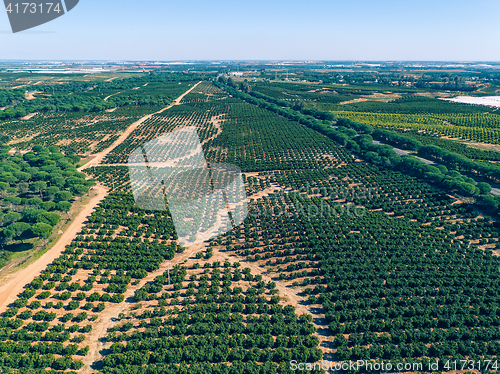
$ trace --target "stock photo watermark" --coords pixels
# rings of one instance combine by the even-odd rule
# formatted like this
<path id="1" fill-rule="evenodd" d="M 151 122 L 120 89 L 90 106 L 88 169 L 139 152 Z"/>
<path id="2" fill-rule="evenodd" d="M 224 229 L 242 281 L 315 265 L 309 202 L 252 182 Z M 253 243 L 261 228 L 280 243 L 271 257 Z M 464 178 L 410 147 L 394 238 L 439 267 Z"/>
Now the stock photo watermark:
<path id="1" fill-rule="evenodd" d="M 308 184 L 296 190 L 280 191 L 272 197 L 288 200 L 287 204 L 271 204 L 266 200 L 257 204 L 253 199 L 248 202 L 241 170 L 235 164 L 207 163 L 195 125 L 189 126 L 155 138 L 135 149 L 128 158 L 128 166 L 132 190 L 136 206 L 146 210 L 169 210 L 181 245 L 188 246 L 206 241 L 230 231 L 245 220 L 247 216 L 255 217 L 272 216 L 298 216 L 310 218 L 331 217 L 361 218 L 366 214 L 366 209 L 359 202 L 379 197 L 378 189 L 361 186 L 322 188 L 312 187 Z M 314 202 L 309 197 L 321 197 Z"/>
<path id="2" fill-rule="evenodd" d="M 272 216 L 273 217 L 292 217 L 297 215 L 309 218 L 310 219 L 324 217 L 340 217 L 345 216 L 351 218 L 360 218 L 366 215 L 366 208 L 363 206 L 351 204 L 342 204 L 330 205 L 326 200 L 321 200 L 320 204 L 310 203 L 303 204 L 299 202 L 285 205 L 273 205 L 268 203 L 260 204 L 253 201 L 248 204 L 248 216 L 255 218 Z"/>
<path id="3" fill-rule="evenodd" d="M 397 362 L 374 362 L 366 360 L 362 360 L 341 362 L 334 362 L 325 360 L 313 363 L 303 363 L 293 360 L 290 363 L 290 369 L 295 372 L 307 372 L 316 371 L 339 372 L 346 371 L 379 372 L 384 373 L 395 372 L 433 372 L 445 370 L 445 371 L 482 370 L 498 370 L 498 360 L 448 360 L 444 361 L 434 360 L 425 363 Z"/>
<path id="4" fill-rule="evenodd" d="M 33 28 L 54 20 L 62 16 L 73 9 L 79 2 L 79 0 L 53 0 L 32 2 L 24 0 L 4 0 L 5 7 L 13 33 L 15 33 Z"/>
<path id="5" fill-rule="evenodd" d="M 355 201 L 358 203 L 364 200 L 371 200 L 380 196 L 378 188 L 361 186 L 353 187 L 312 187 L 307 184 L 299 189 L 287 191 L 279 190 L 273 193 L 273 199 L 282 201 L 286 198 L 294 202 L 283 204 L 275 204 L 268 201 L 260 202 L 252 199 L 248 205 L 249 216 L 255 218 L 266 216 L 272 216 L 277 217 L 286 216 L 291 217 L 297 214 L 308 218 L 329 217 L 338 217 L 345 216 L 350 218 L 366 216 L 366 208 L 361 204 L 349 203 Z M 309 197 L 319 197 L 320 201 L 312 201 Z M 248 186 L 252 189 L 252 183 Z"/>

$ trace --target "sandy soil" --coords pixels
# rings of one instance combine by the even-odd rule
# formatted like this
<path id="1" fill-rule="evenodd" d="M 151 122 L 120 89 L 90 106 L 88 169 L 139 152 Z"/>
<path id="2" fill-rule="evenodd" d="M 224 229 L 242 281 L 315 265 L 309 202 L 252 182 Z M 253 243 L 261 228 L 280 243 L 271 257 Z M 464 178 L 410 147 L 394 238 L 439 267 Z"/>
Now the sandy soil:
<path id="1" fill-rule="evenodd" d="M 268 197 L 269 196 L 277 191 L 281 191 L 285 189 L 277 185 L 272 185 L 272 187 L 270 187 L 264 190 L 258 192 L 248 197 L 247 196 L 247 201 L 253 200 L 256 199 L 260 199 L 264 197 Z"/>
<path id="2" fill-rule="evenodd" d="M 27 84 L 16 86 L 10 88 L 12 89 L 19 89 L 27 86 L 29 83 Z"/>
<path id="3" fill-rule="evenodd" d="M 25 285 L 32 281 L 38 275 L 51 263 L 58 257 L 71 242 L 81 230 L 88 216 L 92 213 L 94 209 L 104 198 L 107 192 L 104 187 L 99 185 L 92 188 L 95 195 L 91 200 L 79 214 L 54 246 L 37 260 L 26 267 L 8 276 L 2 280 L 2 285 L 0 288 L 0 312 L 6 311 L 8 305 L 16 299 L 18 294 L 23 291 Z"/>
<path id="4" fill-rule="evenodd" d="M 368 101 L 368 99 L 366 98 L 358 98 L 356 99 L 350 100 L 348 101 L 340 102 L 339 105 L 343 105 L 355 103 L 364 102 Z"/>
<path id="5" fill-rule="evenodd" d="M 500 145 L 494 144 L 481 143 L 471 142 L 464 142 L 462 143 L 472 147 L 482 149 L 495 151 L 500 152 Z"/>
<path id="6" fill-rule="evenodd" d="M 25 93 L 25 98 L 28 100 L 32 100 L 36 98 L 36 97 L 33 95 L 37 93 L 36 91 L 34 92 L 30 92 L 26 94 Z"/>
<path id="7" fill-rule="evenodd" d="M 341 105 L 368 101 L 376 101 L 389 102 L 399 98 L 403 95 L 399 94 L 388 94 L 380 93 L 376 92 L 378 93 L 374 93 L 371 95 L 365 95 L 359 98 L 354 99 L 349 101 L 345 101 L 338 104 Z"/>
<path id="8" fill-rule="evenodd" d="M 120 144 L 139 126 L 154 115 L 159 114 L 169 109 L 175 105 L 178 105 L 184 96 L 191 92 L 197 85 L 201 83 L 200 81 L 176 99 L 173 103 L 157 112 L 147 115 L 141 118 L 137 121 L 130 125 L 125 131 L 111 146 L 99 153 L 95 155 L 95 157 L 87 163 L 79 168 L 78 170 L 81 171 L 86 168 L 98 165 L 114 148 Z"/>
<path id="9" fill-rule="evenodd" d="M 259 177 L 259 172 L 243 172 L 243 173 L 247 178 L 250 177 Z"/>
<path id="10" fill-rule="evenodd" d="M 29 114 L 21 118 L 23 120 L 28 120 L 32 118 L 38 114 L 38 112 L 34 112 L 34 113 Z"/>

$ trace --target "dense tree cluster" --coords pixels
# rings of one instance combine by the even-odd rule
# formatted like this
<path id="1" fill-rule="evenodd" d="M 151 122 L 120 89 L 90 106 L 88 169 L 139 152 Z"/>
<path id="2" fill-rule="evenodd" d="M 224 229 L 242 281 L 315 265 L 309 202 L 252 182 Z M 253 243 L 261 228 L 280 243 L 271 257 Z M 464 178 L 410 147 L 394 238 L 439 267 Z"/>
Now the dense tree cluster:
<path id="1" fill-rule="evenodd" d="M 0 107 L 6 107 L 17 101 L 21 101 L 24 100 L 24 95 L 22 90 L 2 90 L 4 89 L 0 90 Z"/>
<path id="2" fill-rule="evenodd" d="M 61 214 L 70 211 L 73 196 L 81 196 L 86 193 L 93 182 L 86 179 L 84 174 L 77 172 L 75 165 L 80 159 L 76 156 L 64 156 L 55 146 L 47 149 L 37 146 L 33 147 L 33 151 L 23 154 L 9 154 L 10 147 L 2 146 L 0 156 L 0 193 L 2 198 L 0 216 L 0 238 L 3 247 L 6 251 L 3 257 L 3 261 L 8 260 L 9 252 L 15 249 L 17 241 L 36 237 L 47 239 L 50 235 L 54 226 L 61 220 Z"/>

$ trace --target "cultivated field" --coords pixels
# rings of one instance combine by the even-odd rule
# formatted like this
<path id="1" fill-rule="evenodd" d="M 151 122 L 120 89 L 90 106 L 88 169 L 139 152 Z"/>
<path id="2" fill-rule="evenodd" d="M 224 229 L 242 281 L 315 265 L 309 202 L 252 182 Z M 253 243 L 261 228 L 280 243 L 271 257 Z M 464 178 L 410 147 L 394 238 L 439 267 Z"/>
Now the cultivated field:
<path id="1" fill-rule="evenodd" d="M 378 128 L 412 129 L 414 139 L 434 141 L 430 134 L 498 144 L 498 114 L 446 110 L 437 104 L 434 113 L 415 113 L 424 101 L 420 97 L 408 104 L 406 87 L 387 92 L 354 86 L 256 83 L 250 88 L 227 81 L 217 85 L 208 78 L 176 76 L 173 82 L 166 76 L 137 78 L 132 82 L 104 82 L 96 101 L 115 104 L 112 111 L 104 105 L 99 111 L 45 111 L 28 118 L 8 118 L 0 123 L 1 134 L 20 160 L 35 146 L 56 146 L 64 153 L 82 156 L 79 171 L 97 185 L 100 203 L 77 221 L 46 256 L 20 272 L 14 286 L 0 296 L 0 371 L 21 374 L 51 372 L 100 373 L 292 373 L 290 361 L 302 362 L 363 360 L 428 364 L 428 360 L 496 360 L 500 349 L 500 235 L 497 217 L 479 208 L 474 199 L 429 181 L 428 176 L 393 167 L 393 155 L 364 147 L 371 141 L 360 125 L 331 132 L 340 117 Z M 126 164 L 130 153 L 153 138 L 189 126 L 196 127 L 207 162 L 236 164 L 242 170 L 249 212 L 244 222 L 223 235 L 186 248 L 180 246 L 170 212 L 144 210 L 135 205 Z M 494 162 L 495 154 L 481 153 L 436 137 L 444 146 Z M 444 175 L 474 183 L 455 170 L 436 169 Z M 351 105 L 378 105 L 383 111 L 357 110 Z M 350 100 L 372 95 L 379 96 L 375 104 Z M 336 114 L 334 121 L 318 111 L 317 103 Z M 385 113 L 392 100 L 402 100 L 397 112 Z M 8 182 L 4 194 L 13 194 L 17 181 Z M 50 161 L 42 155 L 38 162 Z M 92 96 L 97 87 L 85 93 Z"/>

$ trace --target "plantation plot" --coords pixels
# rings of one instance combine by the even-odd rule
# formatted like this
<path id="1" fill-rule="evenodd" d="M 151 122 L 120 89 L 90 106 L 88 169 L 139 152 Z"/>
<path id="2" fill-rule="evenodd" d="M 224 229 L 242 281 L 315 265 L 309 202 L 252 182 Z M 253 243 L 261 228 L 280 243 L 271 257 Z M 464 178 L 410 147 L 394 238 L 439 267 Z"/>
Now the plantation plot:
<path id="1" fill-rule="evenodd" d="M 228 119 L 223 125 L 223 133 L 206 144 L 206 156 L 208 160 L 216 162 L 225 162 L 237 165 L 244 171 L 253 172 L 260 171 L 290 169 L 321 169 L 335 166 L 342 162 L 349 162 L 353 158 L 332 141 L 316 132 L 297 123 L 283 118 L 264 109 L 246 103 L 238 102 L 229 106 Z"/>
<path id="2" fill-rule="evenodd" d="M 167 105 L 187 90 L 194 82 L 149 82 L 142 84 L 142 81 L 139 86 L 128 89 L 121 89 L 118 93 L 115 89 L 108 92 L 113 96 L 108 96 L 108 102 L 117 106 L 121 106 L 124 103 L 130 103 L 138 105 L 163 106 Z"/>
<path id="3" fill-rule="evenodd" d="M 444 139 L 438 136 L 422 133 L 416 130 L 410 131 L 405 131 L 403 130 L 398 133 L 406 137 L 410 137 L 418 141 L 424 145 L 435 145 L 443 149 L 445 149 L 455 153 L 461 154 L 472 160 L 477 160 L 500 161 L 500 152 L 494 150 L 486 149 L 490 147 L 496 150 L 495 146 L 490 145 L 490 146 L 469 143 L 456 140 Z"/>
<path id="4" fill-rule="evenodd" d="M 362 94 L 370 94 L 370 92 L 366 92 L 354 89 L 346 89 L 341 87 L 329 86 L 326 87 L 322 86 L 307 84 L 300 84 L 286 83 L 270 84 L 258 83 L 252 86 L 252 91 L 260 93 L 274 98 L 280 100 L 296 102 L 303 101 L 310 103 L 319 104 L 324 103 L 331 104 L 335 104 L 361 97 Z"/>
<path id="5" fill-rule="evenodd" d="M 198 87 L 198 88 L 187 95 L 182 99 L 181 104 L 189 104 L 206 102 L 211 101 L 220 100 L 226 98 L 227 94 L 209 82 L 202 82 Z"/>
<path id="6" fill-rule="evenodd" d="M 188 126 L 196 126 L 205 151 L 205 156 L 209 162 L 219 162 L 235 164 L 245 171 L 254 171 L 282 169 L 308 169 L 335 166 L 338 162 L 348 161 L 350 156 L 330 140 L 294 122 L 285 119 L 266 110 L 227 97 L 216 101 L 202 102 L 175 106 L 143 123 L 125 142 L 108 155 L 104 161 L 107 165 L 125 163 L 129 154 L 140 145 L 161 135 Z M 195 92 L 210 92 L 206 85 L 201 85 L 184 98 L 189 99 Z M 321 154 L 319 160 L 314 156 Z"/>
<path id="7" fill-rule="evenodd" d="M 333 111 L 337 116 L 377 127 L 405 129 L 413 129 L 448 137 L 455 138 L 461 138 L 484 143 L 499 144 L 500 140 L 500 116 L 496 114 L 407 114 L 365 113 L 346 111 Z"/>
<path id="8" fill-rule="evenodd" d="M 500 280 L 499 261 L 488 248 L 498 247 L 498 224 L 478 216 L 464 205 L 455 204 L 446 196 L 420 182 L 393 172 L 381 171 L 372 166 L 361 167 L 350 164 L 339 168 L 353 168 L 346 186 L 343 172 L 319 179 L 310 178 L 302 184 L 290 173 L 276 174 L 278 183 L 299 188 L 295 193 L 274 194 L 250 206 L 249 217 L 245 223 L 231 232 L 223 239 L 213 240 L 210 245 L 228 250 L 266 267 L 277 279 L 295 287 L 302 287 L 311 304 L 322 304 L 331 333 L 336 336 L 337 355 L 340 360 L 383 359 L 418 361 L 427 357 L 445 359 L 457 354 L 478 359 L 498 355 L 500 334 L 497 308 L 499 297 L 498 284 Z M 374 195 L 363 194 L 359 187 L 378 187 Z M 348 211 L 347 206 L 364 206 L 363 214 L 357 214 L 355 209 Z M 474 281 L 463 277 L 463 273 L 474 274 Z M 473 306 L 484 305 L 484 313 Z"/>
<path id="9" fill-rule="evenodd" d="M 153 282 L 138 290 L 134 297 L 139 304 L 113 328 L 109 329 L 107 340 L 113 343 L 111 347 L 112 354 L 105 357 L 103 373 L 127 373 L 142 366 L 175 372 L 189 366 L 189 370 L 196 373 L 217 372 L 226 372 L 228 366 L 236 367 L 240 370 L 259 370 L 264 373 L 271 373 L 278 369 L 280 373 L 290 373 L 289 361 L 294 359 L 303 362 L 315 362 L 323 356 L 318 348 L 318 338 L 312 335 L 315 329 L 311 323 L 311 317 L 306 315 L 296 316 L 294 306 L 282 306 L 274 284 L 263 282 L 261 276 L 253 276 L 248 268 L 240 269 L 239 264 L 226 262 L 222 269 L 219 262 L 207 263 L 201 268 L 199 263 L 192 264 L 189 268 L 176 266 L 173 270 L 155 278 Z"/>
<path id="10" fill-rule="evenodd" d="M 153 139 L 164 134 L 189 126 L 197 126 L 199 138 L 205 143 L 207 139 L 214 138 L 220 131 L 220 125 L 224 118 L 224 106 L 216 104 L 209 104 L 199 108 L 181 105 L 174 106 L 168 110 L 160 114 L 155 115 L 143 123 L 121 144 L 112 151 L 103 161 L 104 164 L 125 164 L 129 156 L 136 148 Z"/>
<path id="11" fill-rule="evenodd" d="M 99 205 L 75 240 L 18 298 L 0 319 L 0 369 L 18 374 L 31 374 L 30 369 L 74 370 L 112 374 L 140 372 L 205 373 L 289 373 L 291 361 L 316 362 L 326 353 L 331 360 L 358 360 L 424 362 L 428 359 L 496 359 L 499 351 L 500 259 L 492 254 L 499 246 L 499 224 L 479 214 L 462 201 L 415 178 L 358 160 L 343 147 L 316 131 L 264 109 L 231 97 L 205 81 L 163 112 L 145 118 L 120 145 L 107 154 L 104 165 L 87 168 L 88 174 L 110 188 L 110 195 Z M 356 114 L 381 123 L 432 126 L 452 120 L 452 116 L 396 115 L 369 112 Z M 184 232 L 176 226 L 173 206 L 190 201 L 185 227 L 202 231 L 198 239 L 206 241 L 186 248 L 178 244 Z M 136 171 L 145 191 L 149 188 L 163 198 L 161 209 L 142 209 L 130 181 Z M 229 185 L 229 193 L 240 194 L 244 184 L 248 216 L 243 220 L 241 211 L 233 210 L 227 195 L 216 195 L 211 203 L 195 201 Z M 181 146 L 197 134 L 200 145 L 193 154 L 188 148 L 162 147 L 162 136 L 178 131 Z M 241 171 L 241 184 L 225 169 L 216 164 L 235 164 Z M 483 117 L 470 114 L 458 116 L 466 126 L 453 125 L 457 128 L 468 128 L 467 123 Z M 312 95 L 327 95 L 319 85 L 302 85 Z M 493 117 L 484 114 L 484 130 L 496 131 Z M 133 169 L 146 162 L 164 164 L 153 170 Z M 96 116 L 124 115 L 123 108 Z M 224 227 L 225 234 L 211 230 L 213 223 Z M 286 85 L 268 88 L 290 94 Z M 161 178 L 141 178 L 146 171 Z M 301 85 L 292 85 L 299 98 Z M 131 91 L 139 93 L 152 84 Z M 158 186 L 159 179 L 172 182 Z"/>
<path id="12" fill-rule="evenodd" d="M 154 108 L 148 107 L 119 109 L 113 112 L 96 115 L 73 113 L 53 113 L 39 114 L 27 120 L 10 121 L 0 125 L 0 132 L 11 139 L 10 144 L 21 150 L 28 150 L 34 145 L 50 146 L 55 145 L 65 152 L 72 152 L 84 155 L 92 153 L 98 153 L 113 143 L 121 132 L 143 115 Z"/>

